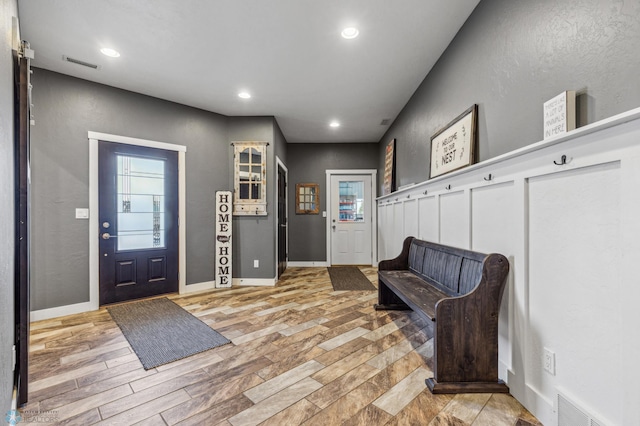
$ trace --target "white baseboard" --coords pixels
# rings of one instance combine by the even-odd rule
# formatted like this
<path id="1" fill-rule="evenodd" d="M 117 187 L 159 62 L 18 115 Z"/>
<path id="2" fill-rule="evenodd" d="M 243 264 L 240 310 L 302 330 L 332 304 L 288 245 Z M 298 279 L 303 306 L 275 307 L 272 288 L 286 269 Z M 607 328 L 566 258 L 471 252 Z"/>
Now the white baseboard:
<path id="1" fill-rule="evenodd" d="M 184 294 L 203 291 L 211 290 L 215 289 L 215 281 L 207 281 L 209 282 L 204 282 L 186 285 L 180 289 L 180 294 Z"/>
<path id="2" fill-rule="evenodd" d="M 30 322 L 45 320 L 75 314 L 98 310 L 100 306 L 94 305 L 90 302 L 81 303 L 56 307 L 33 311 L 30 312 Z M 243 279 L 241 278 L 233 278 L 233 286 L 275 286 L 277 279 L 273 278 L 264 279 L 252 278 Z M 180 294 L 184 294 L 211 290 L 215 290 L 215 281 L 197 283 L 184 286 Z"/>
<path id="3" fill-rule="evenodd" d="M 287 266 L 296 267 L 325 267 L 329 266 L 327 261 L 288 261 Z"/>
<path id="4" fill-rule="evenodd" d="M 70 315 L 98 310 L 100 306 L 95 306 L 90 302 L 83 302 L 75 304 L 56 307 L 33 311 L 30 312 L 30 321 L 32 322 L 50 319 Z"/>
<path id="5" fill-rule="evenodd" d="M 275 286 L 276 282 L 277 282 L 277 278 L 269 278 L 265 279 L 257 278 L 233 278 L 232 283 L 233 286 Z"/>
<path id="6" fill-rule="evenodd" d="M 91 302 L 84 302 L 80 303 L 33 311 L 30 312 L 30 322 L 45 320 L 75 314 L 93 311 L 100 309 L 98 305 L 93 306 Z M 210 290 L 215 289 L 215 281 L 199 283 L 184 286 L 184 289 L 180 289 L 180 294 L 185 294 L 195 292 Z"/>
<path id="7" fill-rule="evenodd" d="M 503 361 L 499 359 L 498 362 L 498 378 L 503 380 L 504 381 L 508 384 L 509 376 L 509 374 L 511 370 L 509 366 Z"/>
<path id="8" fill-rule="evenodd" d="M 554 407 L 554 402 L 550 400 L 533 386 L 525 381 L 523 383 L 523 377 L 518 377 L 512 370 L 508 370 L 508 384 L 510 393 L 531 413 L 543 424 L 551 426 L 558 424 Z"/>

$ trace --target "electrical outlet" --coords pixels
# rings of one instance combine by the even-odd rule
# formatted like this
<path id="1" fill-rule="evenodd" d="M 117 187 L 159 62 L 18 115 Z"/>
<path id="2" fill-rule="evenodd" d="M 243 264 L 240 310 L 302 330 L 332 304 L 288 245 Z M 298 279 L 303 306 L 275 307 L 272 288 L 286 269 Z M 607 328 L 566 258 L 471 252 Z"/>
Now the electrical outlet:
<path id="1" fill-rule="evenodd" d="M 254 268 L 259 268 L 259 261 L 260 260 L 256 259 L 254 261 Z"/>
<path id="2" fill-rule="evenodd" d="M 555 376 L 555 353 L 547 348 L 544 348 L 543 363 L 543 367 L 546 371 Z"/>

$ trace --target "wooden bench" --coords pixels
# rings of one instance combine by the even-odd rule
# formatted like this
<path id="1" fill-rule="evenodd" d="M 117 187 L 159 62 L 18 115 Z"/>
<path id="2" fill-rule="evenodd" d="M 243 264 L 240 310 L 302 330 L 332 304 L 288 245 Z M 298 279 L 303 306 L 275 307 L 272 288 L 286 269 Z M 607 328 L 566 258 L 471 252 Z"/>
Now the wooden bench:
<path id="1" fill-rule="evenodd" d="M 411 309 L 423 317 L 434 322 L 434 350 L 433 365 L 434 377 L 426 379 L 426 383 L 431 393 L 506 393 L 510 390 L 503 381 L 498 379 L 498 319 L 501 300 L 509 269 L 508 260 L 501 254 L 484 254 L 429 242 L 409 237 L 404 241 L 402 252 L 397 258 L 380 262 L 378 267 L 379 287 L 377 310 L 394 309 Z"/>

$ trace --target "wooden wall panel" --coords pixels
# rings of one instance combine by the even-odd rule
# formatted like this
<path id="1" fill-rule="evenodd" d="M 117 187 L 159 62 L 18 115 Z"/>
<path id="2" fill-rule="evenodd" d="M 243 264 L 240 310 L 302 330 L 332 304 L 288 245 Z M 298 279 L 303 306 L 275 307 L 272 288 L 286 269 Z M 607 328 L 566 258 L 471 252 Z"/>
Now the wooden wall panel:
<path id="1" fill-rule="evenodd" d="M 404 228 L 402 236 L 407 235 L 413 236 L 417 236 L 419 232 L 418 209 L 418 199 L 408 199 L 402 204 L 404 205 L 403 218 L 403 226 Z"/>
<path id="2" fill-rule="evenodd" d="M 543 369 L 543 349 L 548 348 L 556 354 L 556 374 L 580 389 L 580 400 L 588 406 L 596 406 L 602 397 L 602 389 L 593 385 L 593 375 L 585 374 L 582 367 L 588 365 L 593 367 L 599 376 L 620 382 L 623 372 L 614 360 L 620 358 L 620 336 L 611 330 L 620 330 L 622 326 L 619 308 L 625 296 L 619 274 L 621 268 L 620 189 L 620 176 L 619 163 L 592 166 L 529 179 L 529 319 L 530 330 L 528 346 L 533 359 L 528 366 L 531 385 L 546 394 L 554 392 L 554 381 L 547 375 L 532 374 Z M 619 388 L 606 390 L 623 398 Z M 594 320 L 594 314 L 599 318 L 608 318 L 603 322 Z"/>
<path id="3" fill-rule="evenodd" d="M 513 180 L 504 183 L 494 184 L 472 189 L 471 194 L 471 209 L 472 213 L 471 220 L 472 249 L 483 253 L 497 252 L 506 256 L 510 262 L 511 271 L 503 295 L 499 319 L 499 361 L 504 368 L 511 368 L 511 354 L 509 342 L 511 333 L 509 325 L 512 321 L 510 317 L 510 309 L 512 292 L 514 260 L 517 249 L 515 236 L 516 228 L 515 190 Z"/>
<path id="4" fill-rule="evenodd" d="M 441 195 L 440 200 L 440 243 L 466 249 L 470 249 L 470 212 L 467 194 L 463 191 L 457 191 Z"/>
<path id="5" fill-rule="evenodd" d="M 419 199 L 419 238 L 425 240 L 435 242 L 439 242 L 439 216 L 438 199 L 434 196 L 428 196 L 423 198 Z"/>

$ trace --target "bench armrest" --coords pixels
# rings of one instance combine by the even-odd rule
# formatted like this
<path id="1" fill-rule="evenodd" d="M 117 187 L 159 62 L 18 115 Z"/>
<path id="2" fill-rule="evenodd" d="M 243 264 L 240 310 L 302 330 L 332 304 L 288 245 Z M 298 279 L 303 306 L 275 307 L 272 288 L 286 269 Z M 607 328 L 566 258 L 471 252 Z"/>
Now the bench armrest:
<path id="1" fill-rule="evenodd" d="M 435 350 L 436 368 L 436 380 L 443 382 L 466 382 L 470 381 L 491 382 L 497 380 L 498 335 L 498 318 L 502 296 L 509 271 L 509 261 L 501 254 L 489 254 L 484 261 L 481 281 L 470 293 L 456 297 L 441 299 L 436 305 L 436 333 L 438 337 Z"/>
<path id="2" fill-rule="evenodd" d="M 387 270 L 408 270 L 408 264 L 409 250 L 414 237 L 411 236 L 406 238 L 404 242 L 402 251 L 399 256 L 393 259 L 380 261 L 378 266 L 378 270 L 382 271 Z"/>

